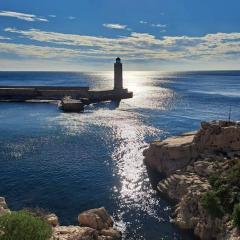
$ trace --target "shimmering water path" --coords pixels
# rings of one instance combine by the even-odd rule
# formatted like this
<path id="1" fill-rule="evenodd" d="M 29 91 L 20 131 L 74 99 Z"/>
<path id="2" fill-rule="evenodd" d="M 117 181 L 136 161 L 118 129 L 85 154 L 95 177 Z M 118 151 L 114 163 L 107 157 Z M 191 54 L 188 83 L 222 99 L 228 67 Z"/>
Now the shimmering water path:
<path id="1" fill-rule="evenodd" d="M 58 111 L 55 105 L 45 104 L 0 103 L 0 196 L 5 196 L 11 209 L 20 209 L 24 207 L 39 207 L 48 209 L 56 213 L 63 224 L 76 223 L 77 214 L 83 210 L 96 207 L 105 206 L 114 217 L 118 225 L 124 232 L 124 238 L 129 240 L 194 239 L 192 234 L 181 232 L 170 223 L 170 207 L 168 203 L 159 197 L 152 187 L 151 181 L 143 162 L 142 152 L 148 143 L 156 139 L 163 139 L 169 136 L 197 129 L 201 120 L 226 119 L 231 105 L 233 119 L 240 119 L 240 72 L 195 72 L 173 73 L 149 72 L 125 72 L 125 84 L 134 94 L 134 98 L 122 101 L 118 109 L 114 103 L 104 103 L 88 106 L 84 114 L 68 114 Z M 0 84 L 23 85 L 88 85 L 92 88 L 99 89 L 107 89 L 112 87 L 112 74 L 107 72 L 87 73 L 64 73 L 56 72 L 50 73 L 0 72 Z"/>

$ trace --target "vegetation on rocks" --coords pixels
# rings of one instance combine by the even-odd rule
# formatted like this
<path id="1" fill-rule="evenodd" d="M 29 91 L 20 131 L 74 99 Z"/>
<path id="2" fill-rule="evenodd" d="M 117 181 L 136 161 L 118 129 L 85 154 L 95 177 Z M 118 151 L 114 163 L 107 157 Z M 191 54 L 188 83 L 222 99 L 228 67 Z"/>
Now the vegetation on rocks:
<path id="1" fill-rule="evenodd" d="M 211 216 L 220 218 L 222 217 L 224 213 L 223 214 L 223 209 L 221 205 L 221 203 L 217 195 L 214 191 L 210 191 L 203 195 L 203 196 L 201 200 L 202 206 L 208 211 Z"/>
<path id="2" fill-rule="evenodd" d="M 209 178 L 209 182 L 211 185 L 212 189 L 203 195 L 201 203 L 204 208 L 209 212 L 211 216 L 221 218 L 224 214 L 228 214 L 233 215 L 233 219 L 236 226 L 240 227 L 240 168 L 240 159 L 234 159 L 236 160 L 229 161 L 227 165 L 226 164 L 226 169 L 222 169 L 222 171 L 211 175 Z"/>
<path id="3" fill-rule="evenodd" d="M 17 211 L 19 212 L 14 212 L 5 214 L 1 216 L 0 217 L 0 240 L 46 240 L 50 239 L 50 238 L 52 234 L 52 230 L 50 226 L 44 219 L 37 217 L 26 211 Z"/>
<path id="4" fill-rule="evenodd" d="M 233 221 L 235 226 L 240 229 L 240 204 L 235 204 L 233 212 Z"/>

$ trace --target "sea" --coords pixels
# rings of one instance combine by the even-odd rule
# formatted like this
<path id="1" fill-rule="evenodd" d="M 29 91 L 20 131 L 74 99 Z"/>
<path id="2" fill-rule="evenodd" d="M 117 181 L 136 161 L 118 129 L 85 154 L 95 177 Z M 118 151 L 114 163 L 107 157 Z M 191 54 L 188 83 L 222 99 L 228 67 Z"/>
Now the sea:
<path id="1" fill-rule="evenodd" d="M 240 71 L 165 72 L 128 71 L 124 73 L 124 86 L 134 93 L 134 98 L 126 100 L 122 100 L 119 106 L 114 102 L 105 102 L 87 106 L 84 113 L 62 113 L 55 104 L 27 103 L 0 103 L 0 195 L 5 197 L 10 209 L 17 210 L 24 208 L 43 208 L 58 215 L 61 224 L 77 224 L 77 217 L 80 212 L 89 209 L 104 206 L 114 218 L 117 227 L 123 231 L 123 240 L 152 240 L 179 239 L 186 240 L 195 239 L 191 232 L 182 231 L 171 223 L 171 214 L 172 204 L 158 194 L 156 190 L 156 184 L 161 177 L 144 166 L 143 152 L 153 140 L 162 140 L 171 136 L 198 129 L 201 122 L 217 119 L 227 120 L 230 116 L 232 120 L 240 120 Z M 113 72 L 0 72 L 0 85 L 40 85 L 63 86 L 88 86 L 92 89 L 113 89 Z"/>

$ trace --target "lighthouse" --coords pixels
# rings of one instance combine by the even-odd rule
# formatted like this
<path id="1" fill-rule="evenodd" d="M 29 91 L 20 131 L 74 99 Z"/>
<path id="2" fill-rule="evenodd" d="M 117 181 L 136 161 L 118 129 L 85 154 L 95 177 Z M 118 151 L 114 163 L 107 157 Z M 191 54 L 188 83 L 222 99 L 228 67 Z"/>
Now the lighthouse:
<path id="1" fill-rule="evenodd" d="M 123 82 L 122 69 L 122 65 L 121 60 L 118 56 L 118 58 L 116 58 L 116 62 L 114 64 L 114 90 L 118 91 L 123 89 Z"/>

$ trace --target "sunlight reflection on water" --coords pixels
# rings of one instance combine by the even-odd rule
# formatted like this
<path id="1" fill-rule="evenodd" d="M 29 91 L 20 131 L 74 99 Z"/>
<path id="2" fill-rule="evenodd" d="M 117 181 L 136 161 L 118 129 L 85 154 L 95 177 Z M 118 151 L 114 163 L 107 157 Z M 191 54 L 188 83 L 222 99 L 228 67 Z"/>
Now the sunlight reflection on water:
<path id="1" fill-rule="evenodd" d="M 124 232 L 124 240 L 157 240 L 161 239 L 188 240 L 194 239 L 191 233 L 182 232 L 170 222 L 170 204 L 159 197 L 153 187 L 157 181 L 156 176 L 144 166 L 142 153 L 148 142 L 199 128 L 200 120 L 209 120 L 225 118 L 231 104 L 233 119 L 239 119 L 239 95 L 235 94 L 240 88 L 240 73 L 194 73 L 129 72 L 124 72 L 124 86 L 134 93 L 134 98 L 121 101 L 119 108 L 115 102 L 101 103 L 87 106 L 83 114 L 69 114 L 58 111 L 56 106 L 40 104 L 33 105 L 21 103 L 12 104 L 2 103 L 0 111 L 0 128 L 1 132 L 0 141 L 0 162 L 2 169 L 0 176 L 0 194 L 6 197 L 12 209 L 19 209 L 37 206 L 48 209 L 58 215 L 63 224 L 75 224 L 77 214 L 89 208 L 105 206 L 114 217 L 118 225 Z M 10 73 L 12 77 L 16 78 L 14 84 L 25 83 L 65 85 L 77 86 L 87 83 L 91 89 L 111 89 L 113 84 L 113 72 L 83 73 L 75 73 Z M 226 90 L 227 94 L 221 94 Z"/>
<path id="2" fill-rule="evenodd" d="M 111 110 L 114 103 L 98 104 L 93 107 L 87 107 L 84 114 L 70 114 L 62 113 L 50 121 L 56 121 L 65 129 L 66 134 L 73 135 L 89 131 L 90 128 L 105 127 L 111 136 L 110 139 L 114 139 L 115 144 L 112 154 L 113 175 L 117 180 L 117 184 L 111 188 L 113 198 L 118 204 L 118 209 L 114 216 L 118 220 L 118 224 L 123 230 L 132 225 L 136 228 L 131 230 L 136 233 L 141 226 L 139 217 L 142 213 L 155 218 L 160 222 L 167 220 L 157 214 L 156 209 L 160 203 L 158 198 L 156 198 L 156 192 L 152 189 L 143 160 L 143 149 L 146 147 L 145 136 L 159 136 L 163 134 L 163 131 L 151 126 L 146 125 L 143 121 L 144 117 L 141 113 L 132 111 L 131 109 L 140 108 L 170 108 L 174 97 L 174 91 L 160 87 L 156 90 L 148 81 L 152 81 L 142 73 L 138 74 L 131 72 L 126 76 L 129 90 L 134 91 L 134 99 L 128 100 L 121 103 L 119 109 Z M 132 214 L 134 223 L 125 221 L 127 214 Z M 105 75 L 106 79 L 110 78 L 110 75 Z M 114 143 L 108 142 L 111 146 Z M 137 79 L 140 81 L 135 81 Z"/>
<path id="3" fill-rule="evenodd" d="M 133 223 L 128 223 L 124 221 L 129 210 L 133 210 L 136 214 L 134 221 L 141 221 L 138 218 L 141 211 L 156 218 L 160 221 L 164 220 L 156 214 L 155 209 L 159 203 L 155 192 L 151 187 L 143 161 L 142 151 L 146 147 L 146 143 L 144 139 L 145 135 L 161 135 L 161 130 L 145 125 L 141 120 L 141 115 L 128 111 L 121 110 L 121 109 L 113 111 L 105 109 L 100 109 L 86 114 L 67 114 L 63 113 L 55 120 L 65 128 L 67 134 L 74 135 L 87 131 L 89 127 L 103 127 L 110 128 L 109 133 L 116 143 L 112 155 L 114 177 L 118 179 L 118 184 L 112 187 L 112 195 L 116 202 L 118 202 L 118 210 L 115 214 L 116 219 L 118 219 L 118 224 L 124 231 L 128 224 L 133 225 Z"/>

